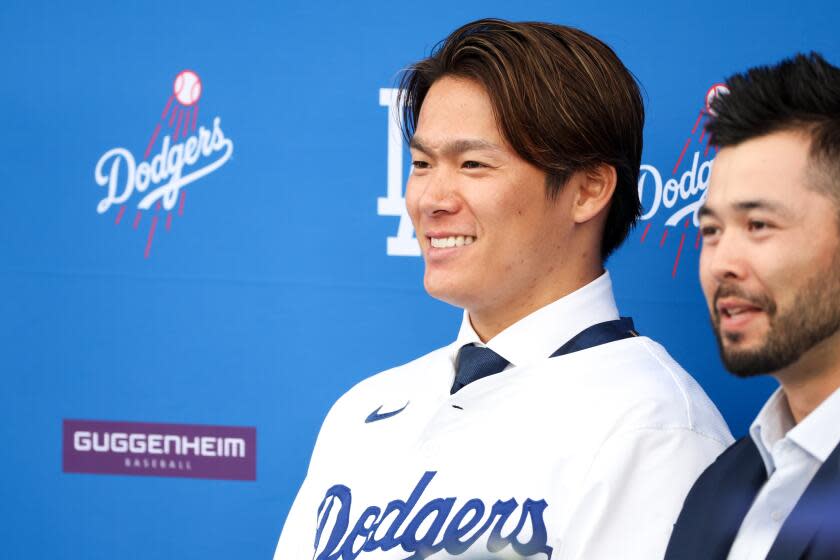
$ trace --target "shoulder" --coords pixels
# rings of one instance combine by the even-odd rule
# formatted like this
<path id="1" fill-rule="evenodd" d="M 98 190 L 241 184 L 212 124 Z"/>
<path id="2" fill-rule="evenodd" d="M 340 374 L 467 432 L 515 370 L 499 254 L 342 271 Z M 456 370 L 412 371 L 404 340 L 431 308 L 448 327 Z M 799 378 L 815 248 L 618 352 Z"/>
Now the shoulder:
<path id="1" fill-rule="evenodd" d="M 444 377 L 451 374 L 452 365 L 450 357 L 451 346 L 444 346 L 404 364 L 377 373 L 361 381 L 351 388 L 340 398 L 339 402 L 349 400 L 372 393 L 380 394 L 398 390 L 427 387 L 432 382 L 434 377 Z"/>
<path id="2" fill-rule="evenodd" d="M 713 511 L 727 510 L 731 513 L 741 511 L 745 514 L 754 497 L 766 479 L 766 471 L 757 448 L 749 436 L 745 436 L 736 441 L 720 454 L 699 476 L 687 496 L 681 520 Z"/>
<path id="3" fill-rule="evenodd" d="M 686 503 L 694 503 L 698 500 L 705 500 L 709 496 L 717 496 L 723 488 L 728 488 L 731 494 L 733 488 L 738 489 L 739 497 L 741 490 L 760 487 L 766 474 L 759 452 L 752 440 L 749 436 L 744 436 L 725 449 L 700 475 L 693 486 Z"/>
<path id="4" fill-rule="evenodd" d="M 651 379 L 661 387 L 666 398 L 673 399 L 672 404 L 684 417 L 688 428 L 717 440 L 728 446 L 732 443 L 733 439 L 725 422 L 717 408 L 696 380 L 658 343 L 646 337 L 640 337 L 640 341 L 651 363 L 650 371 L 655 372 Z"/>
<path id="5" fill-rule="evenodd" d="M 315 465 L 321 468 L 332 463 L 334 458 L 351 449 L 359 443 L 358 437 L 367 418 L 380 412 L 391 412 L 403 410 L 410 401 L 412 410 L 416 408 L 418 401 L 427 400 L 429 392 L 437 388 L 432 378 L 447 376 L 451 378 L 451 363 L 449 347 L 443 347 L 402 365 L 378 373 L 359 382 L 337 399 L 328 412 L 320 428 L 310 464 L 310 476 Z M 449 385 L 444 387 L 447 394 Z"/>
<path id="6" fill-rule="evenodd" d="M 732 443 L 732 438 L 724 420 L 717 409 L 694 378 L 678 363 L 668 353 L 661 345 L 646 337 L 635 337 L 607 344 L 585 351 L 579 352 L 578 363 L 588 366 L 581 372 L 582 379 L 593 386 L 603 404 L 620 413 L 622 430 L 654 429 L 691 431 L 701 437 L 712 439 L 720 443 L 722 449 Z"/>
<path id="7" fill-rule="evenodd" d="M 391 405 L 396 405 L 414 396 L 428 392 L 441 384 L 448 389 L 452 375 L 451 346 L 445 346 L 428 353 L 409 362 L 377 373 L 359 382 L 343 394 L 332 407 L 328 415 L 328 420 L 356 413 L 360 406 L 365 409 L 373 402 L 382 404 L 387 408 Z"/>
<path id="8" fill-rule="evenodd" d="M 701 476 L 698 481 L 698 485 L 701 483 L 717 485 L 718 481 L 722 479 L 731 477 L 732 471 L 752 467 L 763 466 L 759 452 L 750 436 L 744 436 L 737 440 L 722 453 L 717 458 L 706 470 Z"/>

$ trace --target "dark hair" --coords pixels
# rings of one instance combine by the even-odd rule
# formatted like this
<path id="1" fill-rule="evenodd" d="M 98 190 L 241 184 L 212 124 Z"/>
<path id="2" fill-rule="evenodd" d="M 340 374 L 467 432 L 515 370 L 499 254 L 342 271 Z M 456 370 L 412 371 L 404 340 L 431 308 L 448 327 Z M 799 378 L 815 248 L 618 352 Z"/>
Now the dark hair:
<path id="1" fill-rule="evenodd" d="M 810 158 L 822 173 L 813 186 L 830 194 L 840 206 L 840 69 L 830 64 L 819 54 L 813 52 L 806 55 L 800 54 L 784 60 L 773 66 L 758 66 L 730 77 L 725 81 L 729 92 L 716 97 L 711 104 L 711 117 L 706 126 L 711 143 L 719 147 L 733 146 L 750 139 L 785 130 L 801 130 L 811 137 Z"/>
<path id="2" fill-rule="evenodd" d="M 487 90 L 501 131 L 507 141 L 519 156 L 547 173 L 547 196 L 554 198 L 573 173 L 602 164 L 615 166 L 618 183 L 610 205 L 601 246 L 601 257 L 604 261 L 625 239 L 641 212 L 637 183 L 641 160 L 644 108 L 637 82 L 613 51 L 600 40 L 574 28 L 539 22 L 512 22 L 496 19 L 483 19 L 461 26 L 435 47 L 429 57 L 414 64 L 403 74 L 400 85 L 403 133 L 408 141 L 413 136 L 424 100 L 433 83 L 446 75 L 475 80 Z"/>

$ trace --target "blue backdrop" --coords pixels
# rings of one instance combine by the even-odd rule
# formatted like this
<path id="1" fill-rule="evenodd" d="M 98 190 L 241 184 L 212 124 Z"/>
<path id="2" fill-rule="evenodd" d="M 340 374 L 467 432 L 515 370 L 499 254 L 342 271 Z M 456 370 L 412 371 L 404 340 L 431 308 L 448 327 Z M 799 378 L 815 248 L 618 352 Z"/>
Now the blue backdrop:
<path id="1" fill-rule="evenodd" d="M 700 114 L 707 90 L 731 73 L 807 50 L 819 50 L 834 64 L 840 63 L 837 2 L 771 0 L 759 3 L 701 2 L 502 2 L 498 0 L 409 3 L 218 2 L 66 3 L 18 0 L 0 5 L 1 184 L 0 347 L 3 353 L 0 434 L 5 445 L 0 466 L 2 556 L 9 558 L 269 558 L 305 469 L 322 418 L 334 400 L 359 380 L 453 340 L 461 312 L 424 295 L 421 259 L 412 255 L 411 227 L 399 217 L 401 188 L 410 161 L 401 148 L 389 150 L 387 99 L 399 69 L 424 56 L 455 27 L 478 17 L 548 20 L 580 27 L 609 43 L 643 84 L 648 111 L 641 192 L 648 216 L 609 263 L 622 313 L 633 316 L 640 331 L 658 340 L 703 384 L 737 435 L 742 434 L 775 383 L 732 379 L 720 366 L 697 279 L 697 234 L 690 205 L 700 199 L 714 150 L 707 150 Z M 255 482 L 62 472 L 62 420 L 75 419 L 256 427 L 258 456 Z M 138 209 L 142 192 L 97 213 L 108 187 L 96 183 L 96 166 L 110 149 L 121 147 L 139 163 L 159 153 L 166 134 L 174 144 L 213 126 L 216 116 L 233 153 L 220 167 L 175 191 L 175 205 Z M 202 91 L 183 102 L 172 96 L 174 77 L 187 68 L 199 75 Z M 219 151 L 200 157 L 195 169 L 222 158 Z"/>

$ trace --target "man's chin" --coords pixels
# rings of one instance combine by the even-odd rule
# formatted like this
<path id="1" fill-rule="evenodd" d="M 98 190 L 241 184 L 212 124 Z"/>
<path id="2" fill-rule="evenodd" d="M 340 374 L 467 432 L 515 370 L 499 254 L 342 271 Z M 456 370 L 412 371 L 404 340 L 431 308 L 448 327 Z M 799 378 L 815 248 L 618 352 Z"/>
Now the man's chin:
<path id="1" fill-rule="evenodd" d="M 464 304 L 463 290 L 456 285 L 441 278 L 430 277 L 428 274 L 424 280 L 424 287 L 429 296 L 433 298 L 457 307 L 466 307 Z"/>
<path id="2" fill-rule="evenodd" d="M 771 364 L 766 363 L 764 354 L 763 356 L 760 351 L 747 352 L 743 351 L 730 351 L 722 353 L 721 357 L 725 368 L 732 374 L 738 377 L 746 378 L 764 374 L 771 370 L 767 367 Z"/>
<path id="3" fill-rule="evenodd" d="M 736 332 L 718 333 L 717 338 L 721 359 L 726 369 L 735 376 L 745 378 L 763 374 L 773 371 L 772 367 L 775 363 L 769 355 L 765 344 L 759 343 L 749 344 L 744 334 Z"/>
<path id="4" fill-rule="evenodd" d="M 764 374 L 770 374 L 778 371 L 788 366 L 799 358 L 799 354 L 783 350 L 774 341 L 768 340 L 759 345 L 749 346 L 743 344 L 721 343 L 720 337 L 718 337 L 719 348 L 722 361 L 727 370 L 734 375 L 742 378 L 746 378 Z"/>

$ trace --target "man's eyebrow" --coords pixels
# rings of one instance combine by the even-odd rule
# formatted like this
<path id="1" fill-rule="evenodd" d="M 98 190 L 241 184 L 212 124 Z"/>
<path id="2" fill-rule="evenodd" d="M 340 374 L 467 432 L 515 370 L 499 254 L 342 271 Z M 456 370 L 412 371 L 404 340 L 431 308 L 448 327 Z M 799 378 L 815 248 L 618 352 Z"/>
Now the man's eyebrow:
<path id="1" fill-rule="evenodd" d="M 443 144 L 438 151 L 443 155 L 448 156 L 457 155 L 470 150 L 479 150 L 502 151 L 502 147 L 498 145 L 488 141 L 480 139 L 458 139 Z M 434 150 L 427 146 L 421 138 L 414 136 L 410 139 L 409 147 L 427 154 L 434 154 L 436 150 Z"/>
<path id="2" fill-rule="evenodd" d="M 705 204 L 699 208 L 698 213 L 698 217 L 716 217 L 716 212 Z"/>
<path id="3" fill-rule="evenodd" d="M 766 210 L 786 217 L 790 214 L 789 210 L 779 203 L 763 199 L 751 199 L 732 203 L 731 206 L 737 213 L 745 213 L 754 210 Z M 719 214 L 714 210 L 705 204 L 698 209 L 698 217 L 708 217 L 715 218 Z"/>
<path id="4" fill-rule="evenodd" d="M 752 199 L 733 203 L 732 206 L 736 211 L 745 212 L 752 210 L 765 210 L 782 215 L 789 215 L 789 210 L 779 203 L 763 199 Z"/>

